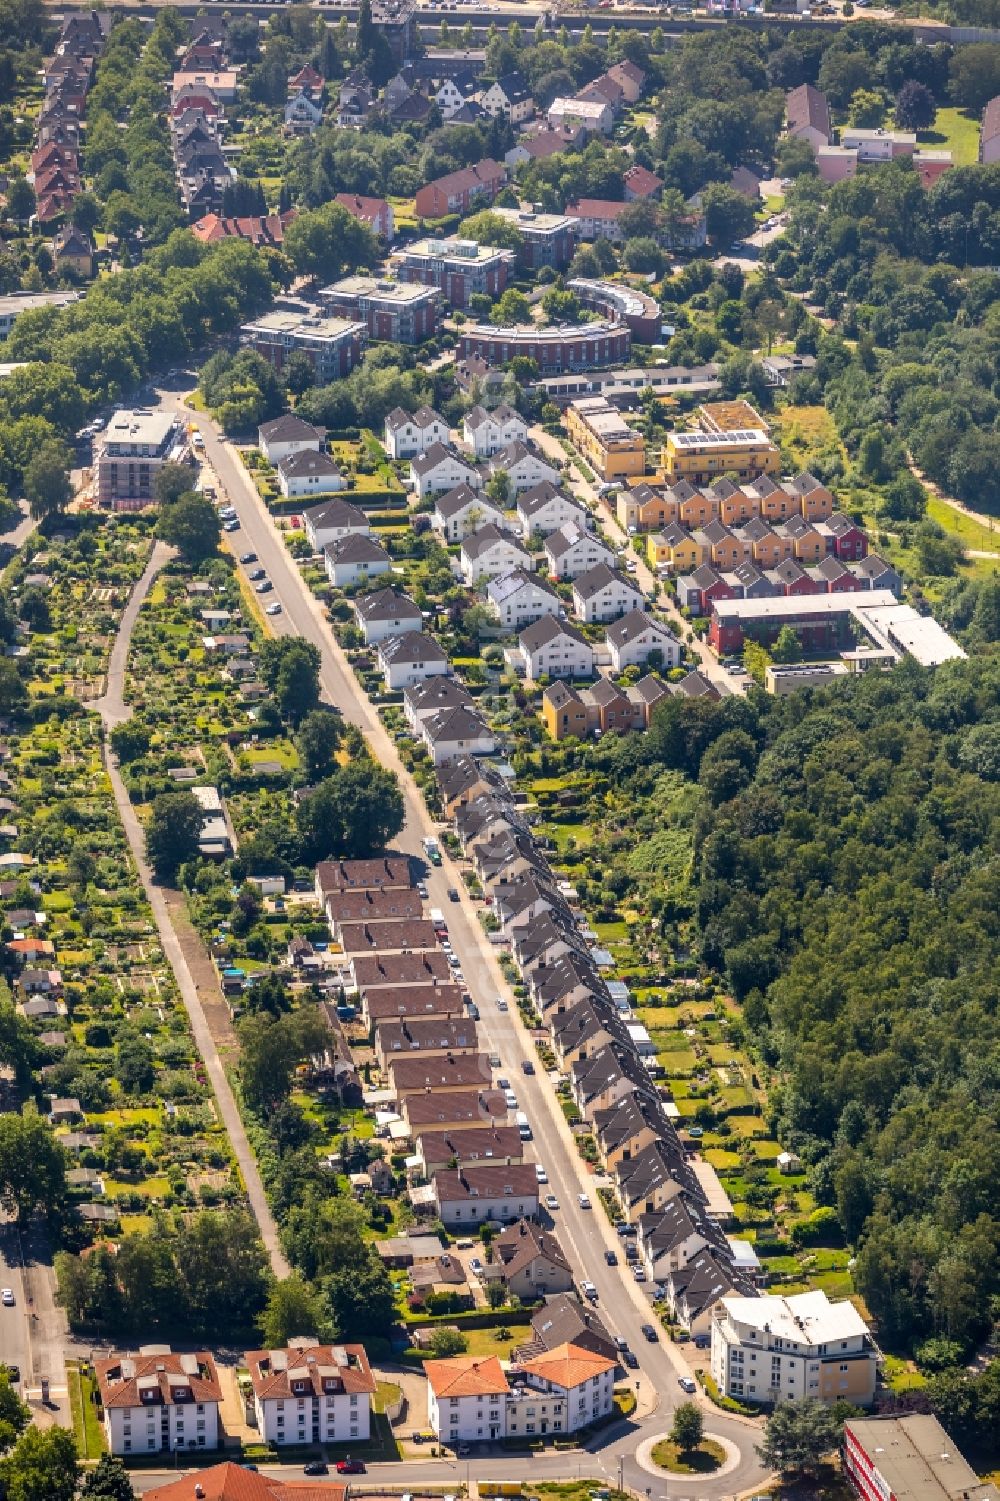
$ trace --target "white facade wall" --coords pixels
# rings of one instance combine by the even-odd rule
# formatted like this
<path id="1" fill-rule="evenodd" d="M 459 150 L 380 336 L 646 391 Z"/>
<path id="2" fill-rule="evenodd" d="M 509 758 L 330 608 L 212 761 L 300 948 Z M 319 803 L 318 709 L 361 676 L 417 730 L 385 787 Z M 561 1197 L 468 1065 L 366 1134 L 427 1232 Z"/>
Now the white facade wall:
<path id="1" fill-rule="evenodd" d="M 301 438 L 282 441 L 276 440 L 261 443 L 261 449 L 268 461 L 275 467 L 284 459 L 294 454 L 309 450 L 320 451 L 322 446 L 321 440 L 317 437 L 311 439 Z"/>
<path id="2" fill-rule="evenodd" d="M 569 637 L 561 636 L 526 655 L 522 649 L 526 675 L 535 682 L 544 674 L 552 678 L 572 679 L 593 676 L 593 652 L 587 644 L 579 642 Z"/>
<path id="3" fill-rule="evenodd" d="M 490 458 L 510 443 L 519 440 L 523 441 L 527 439 L 528 428 L 524 420 L 515 414 L 497 420 L 491 415 L 490 420 L 479 424 L 475 427 L 470 427 L 467 421 L 463 424 L 463 440 L 473 451 L 477 459 Z"/>
<path id="4" fill-rule="evenodd" d="M 493 1394 L 439 1399 L 428 1383 L 428 1419 L 430 1427 L 440 1441 L 449 1444 L 498 1440 L 506 1436 L 506 1408 L 507 1398 L 505 1394 Z"/>
<path id="5" fill-rule="evenodd" d="M 447 660 L 442 661 L 438 660 L 397 662 L 386 662 L 380 653 L 380 663 L 387 686 L 391 690 L 400 690 L 430 678 L 450 675 L 451 668 Z"/>
<path id="6" fill-rule="evenodd" d="M 580 537 L 577 541 L 563 552 L 555 562 L 550 559 L 551 570 L 558 578 L 573 579 L 601 563 L 613 566 L 615 561 L 614 554 L 596 537 L 588 534 Z"/>
<path id="7" fill-rule="evenodd" d="M 531 569 L 531 556 L 508 542 L 498 542 L 487 551 L 473 558 L 468 557 L 463 549 L 461 564 L 464 581 L 471 586 L 481 579 L 492 579 L 520 567 Z"/>
<path id="8" fill-rule="evenodd" d="M 420 498 L 439 493 L 444 493 L 465 483 L 474 490 L 480 489 L 482 481 L 478 471 L 466 466 L 456 457 L 449 456 L 433 469 L 421 474 L 411 469 L 411 473 L 415 490 Z"/>
<path id="9" fill-rule="evenodd" d="M 466 506 L 459 512 L 446 517 L 436 508 L 431 519 L 434 527 L 447 541 L 456 542 L 490 524 L 503 525 L 503 513 L 486 500 L 477 498 Z"/>
<path id="10" fill-rule="evenodd" d="M 435 421 L 424 427 L 412 421 L 403 426 L 392 430 L 387 422 L 384 432 L 384 446 L 392 459 L 403 459 L 417 456 L 426 451 L 437 441 L 446 444 L 450 441 L 447 423 Z"/>
<path id="11" fill-rule="evenodd" d="M 616 580 L 607 584 L 601 591 L 585 600 L 574 590 L 574 611 L 581 620 L 592 623 L 611 621 L 632 610 L 641 606 L 643 599 L 641 592 Z"/>
<path id="12" fill-rule="evenodd" d="M 612 665 L 616 671 L 621 672 L 628 666 L 645 664 L 651 651 L 658 649 L 662 652 L 662 667 L 671 668 L 680 665 L 681 647 L 671 634 L 650 629 L 645 631 L 639 636 L 622 646 L 609 643 Z"/>
<path id="13" fill-rule="evenodd" d="M 320 552 L 335 542 L 349 535 L 370 535 L 370 526 L 368 522 L 355 526 L 336 526 L 330 525 L 315 527 L 306 516 L 305 521 L 305 532 L 314 552 Z"/>
<path id="14" fill-rule="evenodd" d="M 328 552 L 325 556 L 325 569 L 330 582 L 336 587 L 349 587 L 360 582 L 389 572 L 391 565 L 388 559 L 376 560 L 366 563 L 336 563 Z"/>
<path id="15" fill-rule="evenodd" d="M 503 1223 L 532 1217 L 538 1212 L 538 1194 L 523 1194 L 491 1198 L 483 1196 L 455 1201 L 441 1200 L 438 1213 L 444 1225 L 477 1225 L 486 1220 Z"/>
<path id="16" fill-rule="evenodd" d="M 519 630 L 545 615 L 557 616 L 562 605 L 557 597 L 533 584 L 524 586 L 513 595 L 506 598 L 498 605 L 493 602 L 493 608 L 501 624 L 513 630 Z"/>
<path id="17" fill-rule="evenodd" d="M 311 1443 L 318 1422 L 320 1443 L 364 1442 L 370 1437 L 370 1397 L 368 1393 L 350 1394 L 342 1393 L 263 1400 L 255 1395 L 254 1404 L 258 1427 L 263 1441 L 277 1445 Z"/>
<path id="18" fill-rule="evenodd" d="M 381 619 L 373 621 L 359 621 L 360 627 L 366 645 L 376 645 L 389 637 L 422 630 L 422 619 L 419 614 L 414 617 L 403 617 L 392 619 Z"/>
<path id="19" fill-rule="evenodd" d="M 219 1439 L 218 1404 L 189 1402 L 165 1406 L 157 1402 L 145 1406 L 105 1408 L 104 1426 L 110 1452 L 120 1456 L 144 1454 L 162 1451 L 216 1449 Z"/>
<path id="20" fill-rule="evenodd" d="M 278 477 L 279 489 L 286 498 L 319 497 L 341 491 L 347 488 L 347 480 L 340 474 L 331 474 L 311 476 L 294 476 L 289 479 L 279 471 Z"/>
<path id="21" fill-rule="evenodd" d="M 460 756 L 470 755 L 475 756 L 492 754 L 496 748 L 495 738 L 487 729 L 473 740 L 439 740 L 433 743 L 426 729 L 426 723 L 422 723 L 421 732 L 433 765 L 438 766 L 446 764 Z"/>

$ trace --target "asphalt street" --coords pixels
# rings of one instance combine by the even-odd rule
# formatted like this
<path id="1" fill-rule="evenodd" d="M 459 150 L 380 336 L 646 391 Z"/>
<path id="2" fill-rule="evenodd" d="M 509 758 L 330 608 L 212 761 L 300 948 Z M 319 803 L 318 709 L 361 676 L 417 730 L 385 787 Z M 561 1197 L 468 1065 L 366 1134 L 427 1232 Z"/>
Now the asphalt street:
<path id="1" fill-rule="evenodd" d="M 428 902 L 447 913 L 451 941 L 462 964 L 466 985 L 479 1007 L 484 1046 L 500 1055 L 502 1066 L 533 1126 L 536 1152 L 544 1163 L 560 1207 L 550 1219 L 580 1275 L 591 1279 L 599 1290 L 598 1310 L 614 1331 L 624 1336 L 640 1358 L 641 1368 L 631 1376 L 638 1398 L 636 1417 L 618 1443 L 605 1438 L 599 1456 L 602 1474 L 615 1473 L 621 1455 L 626 1481 L 642 1492 L 653 1478 L 635 1461 L 635 1449 L 645 1438 L 669 1430 L 672 1409 L 685 1398 L 677 1381 L 690 1370 L 679 1349 L 668 1343 L 648 1344 L 639 1327 L 650 1319 L 650 1294 L 633 1281 L 625 1266 L 607 1267 L 603 1251 L 621 1246 L 595 1195 L 595 1180 L 577 1152 L 551 1083 L 542 1075 L 524 1076 L 521 1062 L 537 1058 L 532 1041 L 520 1021 L 513 998 L 457 868 L 446 855 L 442 867 L 427 869 Z M 158 399 L 199 426 L 205 440 L 206 456 L 242 525 L 229 539 L 236 553 L 255 550 L 274 587 L 267 600 L 281 602 L 283 612 L 268 621 L 277 633 L 295 633 L 315 643 L 321 652 L 321 685 L 325 698 L 365 733 L 374 757 L 398 775 L 405 803 L 405 826 L 394 846 L 421 860 L 423 838 L 442 829 L 429 815 L 413 781 L 335 641 L 323 608 L 307 587 L 237 453 L 204 414 L 192 414 L 177 391 L 161 391 Z M 697 1497 L 720 1498 L 743 1492 L 764 1477 L 752 1449 L 759 1430 L 704 1403 L 706 1428 L 740 1447 L 740 1460 L 725 1477 L 698 1483 Z M 399 1466 L 399 1478 L 408 1482 L 419 1478 L 420 1464 Z M 495 1473 L 496 1463 L 476 1460 L 473 1467 L 486 1479 Z M 589 1192 L 595 1208 L 581 1209 L 576 1195 Z M 449 886 L 462 893 L 458 904 L 447 900 Z M 495 1003 L 502 994 L 510 1008 L 502 1014 Z M 377 1466 L 378 1479 L 389 1478 L 390 1466 Z M 574 1460 L 555 1460 L 559 1474 Z M 436 1476 L 441 1474 L 441 1462 L 427 1462 Z M 504 1454 L 502 1474 L 509 1474 L 510 1455 Z M 537 1459 L 530 1460 L 530 1474 L 538 1474 Z"/>

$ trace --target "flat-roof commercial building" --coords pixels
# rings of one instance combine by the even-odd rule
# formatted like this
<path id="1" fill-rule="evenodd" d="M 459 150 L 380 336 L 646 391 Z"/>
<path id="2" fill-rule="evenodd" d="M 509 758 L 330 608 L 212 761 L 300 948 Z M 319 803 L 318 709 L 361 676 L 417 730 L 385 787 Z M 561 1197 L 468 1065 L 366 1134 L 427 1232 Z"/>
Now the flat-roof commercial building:
<path id="1" fill-rule="evenodd" d="M 795 629 L 807 654 L 845 653 L 845 661 L 863 671 L 868 653 L 853 651 L 856 627 L 874 643 L 879 662 L 910 656 L 922 666 L 933 667 L 950 660 L 962 659 L 967 655 L 932 616 L 921 616 L 912 606 L 899 603 L 890 589 L 872 589 L 857 593 L 849 592 L 715 600 L 709 626 L 709 642 L 720 655 L 740 652 L 747 638 L 766 646 L 774 642 L 785 624 Z"/>
<path id="2" fill-rule="evenodd" d="M 318 315 L 304 316 L 300 311 L 278 309 L 240 327 L 241 341 L 254 349 L 278 370 L 283 369 L 294 352 L 301 351 L 310 360 L 319 382 L 326 383 L 346 376 L 360 360 L 367 338 L 367 326 L 363 323 L 342 318 Z"/>
<path id="3" fill-rule="evenodd" d="M 909 1413 L 899 1417 L 850 1418 L 845 1424 L 842 1454 L 844 1474 L 862 1501 L 1000 1501 L 1000 1487 L 982 1481 L 954 1445 L 937 1419 L 929 1414 Z"/>
<path id="4" fill-rule="evenodd" d="M 663 453 L 665 473 L 672 484 L 684 479 L 696 486 L 709 484 L 727 474 L 735 474 L 740 481 L 753 479 L 763 474 L 775 477 L 780 474 L 780 452 L 763 429 L 744 429 L 722 432 L 700 430 L 670 433 L 666 436 Z"/>
<path id="5" fill-rule="evenodd" d="M 22 313 L 39 308 L 62 308 L 76 301 L 82 294 L 77 291 L 59 291 L 36 293 L 14 293 L 0 297 L 0 340 L 7 339 L 17 319 Z"/>
<path id="6" fill-rule="evenodd" d="M 460 332 L 459 359 L 464 360 L 477 356 L 490 365 L 499 365 L 521 355 L 535 360 L 542 375 L 557 374 L 565 370 L 584 370 L 610 367 L 628 360 L 631 346 L 631 333 L 627 327 L 615 322 L 602 321 L 572 326 L 538 327 L 534 325 L 507 326 L 477 325 L 467 326 Z"/>
<path id="7" fill-rule="evenodd" d="M 349 276 L 321 290 L 319 299 L 331 313 L 339 317 L 364 322 L 370 339 L 416 345 L 436 332 L 439 294 L 435 289 L 416 284 L 359 276 Z"/>
<path id="8" fill-rule="evenodd" d="M 573 256 L 576 244 L 576 222 L 565 215 L 550 214 L 511 208 L 495 208 L 491 211 L 515 225 L 523 238 L 523 248 L 518 257 L 526 270 L 536 271 L 545 266 L 561 271 L 568 266 Z"/>
<path id="9" fill-rule="evenodd" d="M 120 510 L 136 510 L 155 502 L 155 480 L 162 465 L 171 460 L 183 460 L 187 453 L 183 427 L 176 415 L 163 409 L 118 409 L 100 438 L 95 459 L 95 492 L 99 503 Z"/>
<path id="10" fill-rule="evenodd" d="M 605 482 L 639 476 L 645 471 L 644 438 L 630 428 L 616 409 L 611 406 L 603 396 L 590 396 L 570 403 L 565 414 L 566 428 L 572 442 Z"/>
<path id="11" fill-rule="evenodd" d="M 507 285 L 509 267 L 514 258 L 513 252 L 496 247 L 480 245 L 474 241 L 452 238 L 443 240 L 425 239 L 407 247 L 397 256 L 396 265 L 400 281 L 436 287 L 451 305 L 458 308 L 466 308 L 473 293 L 481 293 L 494 298 L 499 297 Z"/>
<path id="12" fill-rule="evenodd" d="M 583 306 L 626 325 L 637 340 L 647 344 L 658 342 L 661 338 L 663 318 L 658 302 L 650 295 L 624 284 L 575 278 L 567 282 L 567 289 L 575 294 Z"/>

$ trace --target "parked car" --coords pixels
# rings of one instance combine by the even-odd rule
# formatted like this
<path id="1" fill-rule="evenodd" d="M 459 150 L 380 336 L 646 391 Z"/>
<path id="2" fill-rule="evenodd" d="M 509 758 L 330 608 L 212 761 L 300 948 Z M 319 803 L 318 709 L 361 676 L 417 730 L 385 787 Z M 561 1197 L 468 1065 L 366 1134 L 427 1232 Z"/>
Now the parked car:
<path id="1" fill-rule="evenodd" d="M 11 1288 L 5 1287 L 0 1292 L 0 1302 L 7 1307 L 11 1307 L 15 1306 L 15 1296 Z"/>
<path id="2" fill-rule="evenodd" d="M 689 1377 L 680 1377 L 678 1383 L 684 1392 L 690 1395 L 696 1394 L 697 1388 L 695 1381 Z"/>
<path id="3" fill-rule="evenodd" d="M 338 1474 L 361 1474 L 366 1473 L 366 1466 L 362 1461 L 348 1457 L 336 1462 L 336 1469 Z"/>
<path id="4" fill-rule="evenodd" d="M 548 1182 L 548 1176 L 545 1167 L 539 1163 L 535 1164 L 536 1179 L 540 1184 Z"/>
<path id="5" fill-rule="evenodd" d="M 258 555 L 252 551 L 244 552 L 240 557 L 240 563 L 244 565 L 253 564 L 258 561 Z"/>
<path id="6" fill-rule="evenodd" d="M 631 1370 L 639 1369 L 639 1362 L 638 1358 L 630 1348 L 626 1348 L 621 1355 L 622 1360 L 625 1366 Z"/>
<path id="7" fill-rule="evenodd" d="M 316 1460 L 306 1464 L 303 1468 L 303 1474 L 307 1476 L 319 1476 L 328 1474 L 328 1465 L 323 1460 Z"/>
<path id="8" fill-rule="evenodd" d="M 581 1209 L 589 1209 L 592 1207 L 589 1195 L 582 1192 L 578 1194 L 578 1204 Z"/>
<path id="9" fill-rule="evenodd" d="M 654 1325 L 650 1323 L 646 1323 L 641 1326 L 641 1331 L 648 1342 L 655 1343 L 659 1341 L 658 1331 Z"/>
<path id="10" fill-rule="evenodd" d="M 618 1266 L 618 1258 L 616 1253 L 612 1250 L 606 1250 L 604 1254 L 606 1264 L 610 1266 Z"/>
<path id="11" fill-rule="evenodd" d="M 266 570 L 262 567 L 254 567 L 248 573 L 248 577 L 250 581 L 255 582 L 262 580 L 266 577 Z"/>
<path id="12" fill-rule="evenodd" d="M 280 602 L 275 601 L 266 606 L 265 610 L 265 614 L 272 617 L 282 614 L 283 608 Z"/>
<path id="13" fill-rule="evenodd" d="M 450 886 L 447 890 L 447 896 L 450 901 L 456 903 L 460 901 L 458 889 Z"/>
<path id="14" fill-rule="evenodd" d="M 633 1274 L 634 1280 L 638 1283 L 643 1283 L 646 1279 L 646 1275 L 644 1267 L 640 1264 L 633 1265 Z"/>
<path id="15" fill-rule="evenodd" d="M 223 531 L 230 533 L 240 529 L 240 522 L 238 518 L 233 518 L 223 522 Z"/>
<path id="16" fill-rule="evenodd" d="M 522 1060 L 522 1070 L 525 1075 L 530 1076 L 534 1075 L 535 1071 L 533 1062 L 529 1059 Z"/>
<path id="17" fill-rule="evenodd" d="M 544 1203 L 546 1208 L 551 1211 L 555 1211 L 559 1209 L 559 1203 L 555 1193 L 549 1193 L 545 1198 Z"/>
<path id="18" fill-rule="evenodd" d="M 273 590 L 273 583 L 266 578 L 254 585 L 256 594 L 265 594 Z"/>
<path id="19" fill-rule="evenodd" d="M 503 997 L 499 997 L 497 1001 L 497 1008 L 499 1012 L 506 1013 L 510 1010 L 507 1002 Z"/>

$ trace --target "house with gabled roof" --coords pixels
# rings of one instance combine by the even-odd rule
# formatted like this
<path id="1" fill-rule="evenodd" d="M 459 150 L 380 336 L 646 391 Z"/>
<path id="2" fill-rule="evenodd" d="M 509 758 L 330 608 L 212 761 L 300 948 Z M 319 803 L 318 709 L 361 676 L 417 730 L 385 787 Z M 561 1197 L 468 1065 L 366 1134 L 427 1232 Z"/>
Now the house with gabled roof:
<path id="1" fill-rule="evenodd" d="M 500 528 L 504 523 L 503 510 L 484 495 L 473 490 L 466 482 L 437 497 L 431 517 L 432 524 L 446 542 L 456 542 L 488 525 Z"/>
<path id="2" fill-rule="evenodd" d="M 602 561 L 573 580 L 573 609 L 577 618 L 587 623 L 604 622 L 614 620 L 631 611 L 637 611 L 643 603 L 643 594 L 636 584 L 626 575 Z"/>
<path id="3" fill-rule="evenodd" d="M 495 524 L 490 524 L 464 538 L 461 548 L 461 571 L 465 582 L 471 586 L 483 580 L 490 580 L 519 568 L 530 571 L 533 565 L 531 556 L 518 537 L 513 533 Z"/>
<path id="4" fill-rule="evenodd" d="M 542 677 L 572 679 L 592 677 L 594 672 L 594 651 L 580 632 L 566 621 L 547 614 L 520 632 L 518 640 L 518 650 L 523 670 L 528 679 L 535 681 Z"/>
<path id="5" fill-rule="evenodd" d="M 399 407 L 393 409 L 386 417 L 384 427 L 384 446 L 391 457 L 397 460 L 414 457 L 426 453 L 435 445 L 447 445 L 450 437 L 448 423 L 430 407 L 422 406 L 411 414 Z"/>
<path id="6" fill-rule="evenodd" d="M 430 495 L 447 492 L 464 485 L 475 491 L 482 489 L 482 477 L 478 469 L 442 442 L 433 442 L 430 447 L 410 460 L 410 476 L 415 493 L 422 499 Z"/>
<path id="7" fill-rule="evenodd" d="M 366 645 L 376 645 L 386 637 L 421 630 L 423 622 L 420 609 L 409 596 L 393 588 L 385 587 L 355 596 L 352 602 L 356 623 L 361 631 Z"/>
<path id="8" fill-rule="evenodd" d="M 486 602 L 495 613 L 501 625 L 511 630 L 518 630 L 546 615 L 557 616 L 562 609 L 562 600 L 546 580 L 521 568 L 515 569 L 491 579 L 486 590 Z"/>
<path id="9" fill-rule="evenodd" d="M 220 1439 L 219 1418 L 222 1390 L 213 1355 L 206 1351 L 174 1353 L 168 1345 L 143 1347 L 136 1355 L 113 1354 L 94 1360 L 95 1377 L 103 1410 L 103 1424 L 110 1453 L 121 1456 L 180 1450 L 216 1450 Z"/>
<path id="10" fill-rule="evenodd" d="M 659 665 L 666 670 L 680 665 L 681 647 L 676 638 L 666 625 L 642 609 L 633 609 L 607 627 L 605 637 L 614 670 L 620 673 L 630 666 L 644 666 L 654 652 L 659 654 Z"/>
<path id="11" fill-rule="evenodd" d="M 285 1349 L 249 1351 L 244 1355 L 251 1386 L 256 1425 L 262 1441 L 279 1446 L 293 1444 L 366 1442 L 370 1435 L 371 1398 L 377 1386 L 364 1347 L 359 1344 L 321 1345 L 309 1336 L 293 1339 Z"/>

